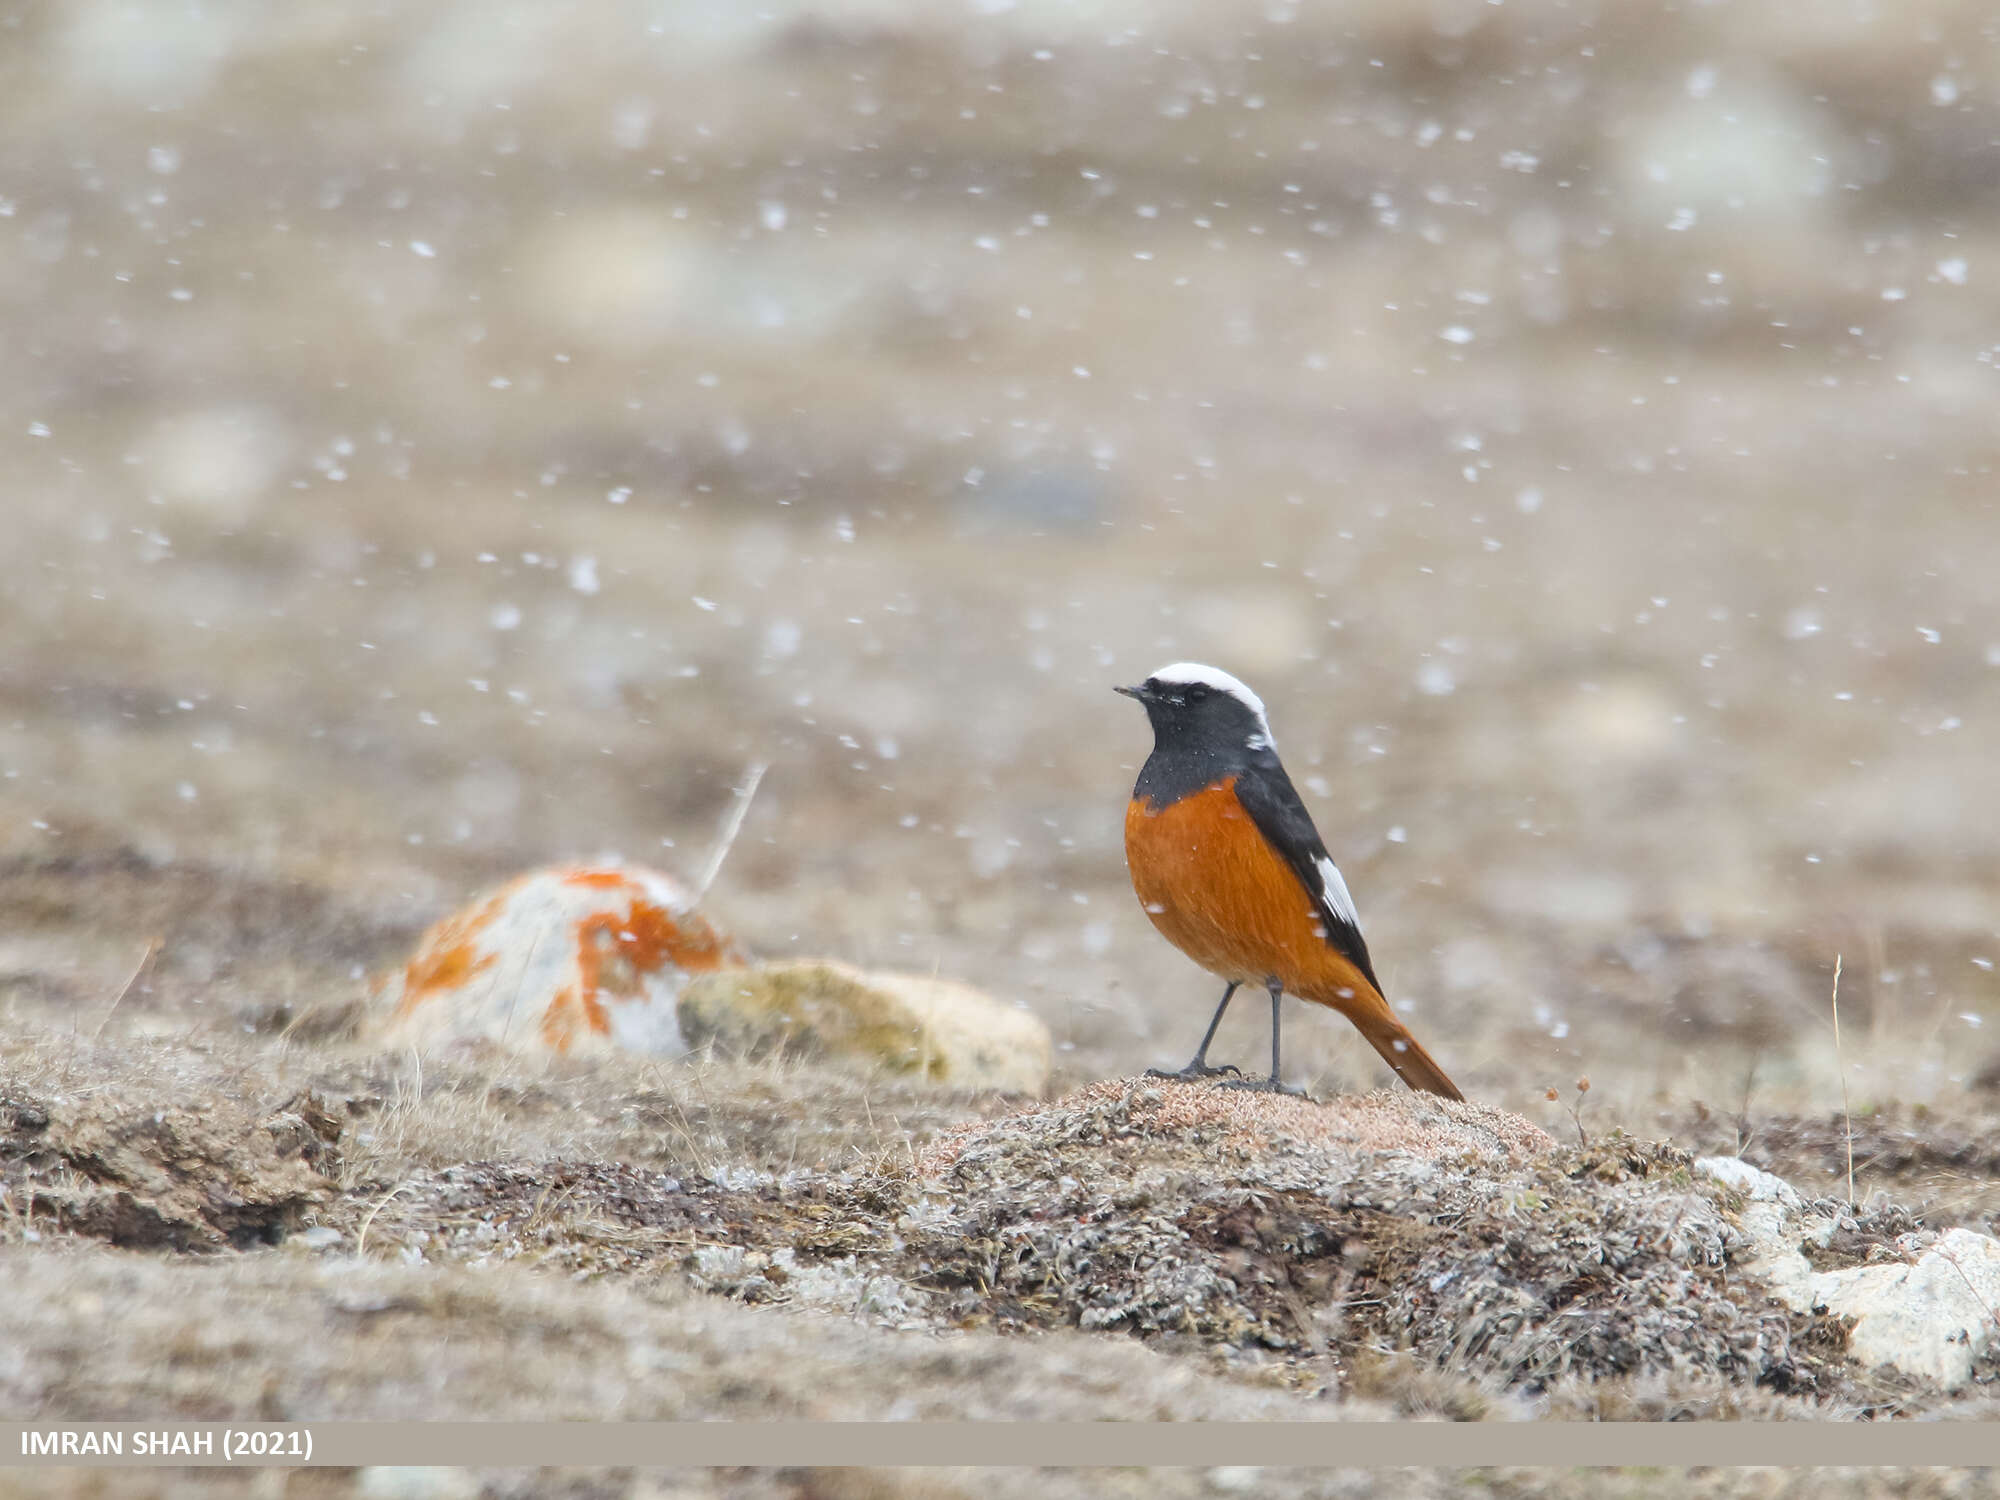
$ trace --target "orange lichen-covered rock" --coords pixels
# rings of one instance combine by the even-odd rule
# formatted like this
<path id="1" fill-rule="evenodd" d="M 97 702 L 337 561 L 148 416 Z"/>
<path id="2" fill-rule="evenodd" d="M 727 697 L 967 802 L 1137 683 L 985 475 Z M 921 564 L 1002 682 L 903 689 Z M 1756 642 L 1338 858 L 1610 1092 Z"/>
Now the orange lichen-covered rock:
<path id="1" fill-rule="evenodd" d="M 402 970 L 384 986 L 383 1039 L 406 1045 L 477 1039 L 565 1054 L 612 1049 L 675 1057 L 688 1050 L 677 1017 L 677 997 L 691 975 L 745 963 L 741 949 L 693 909 L 692 895 L 668 874 L 636 867 L 576 865 L 530 871 L 432 926 Z"/>

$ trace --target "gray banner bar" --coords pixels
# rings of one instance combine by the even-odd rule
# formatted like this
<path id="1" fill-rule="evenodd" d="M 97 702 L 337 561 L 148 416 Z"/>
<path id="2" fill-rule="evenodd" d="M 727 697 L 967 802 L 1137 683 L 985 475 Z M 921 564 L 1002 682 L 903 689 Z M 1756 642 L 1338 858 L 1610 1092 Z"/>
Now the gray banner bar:
<path id="1" fill-rule="evenodd" d="M 165 1422 L 0 1424 L 0 1465 L 448 1465 L 478 1467 L 639 1465 L 660 1466 L 1196 1466 L 1200 1465 L 1477 1467 L 1684 1466 L 1697 1455 L 1702 1466 L 1984 1466 L 2000 1458 L 2000 1423 L 1678 1423 L 1674 1424 L 1230 1423 L 585 1423 L 349 1422 L 254 1424 Z"/>

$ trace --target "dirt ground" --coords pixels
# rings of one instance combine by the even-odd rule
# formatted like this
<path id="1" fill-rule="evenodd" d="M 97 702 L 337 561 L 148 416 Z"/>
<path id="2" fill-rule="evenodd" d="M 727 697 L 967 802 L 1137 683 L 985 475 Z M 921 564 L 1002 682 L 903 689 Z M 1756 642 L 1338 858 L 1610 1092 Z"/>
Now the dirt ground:
<path id="1" fill-rule="evenodd" d="M 1056 1036 L 1059 1091 L 1186 1059 L 1216 988 L 1152 932 L 1125 884 L 1120 819 L 1148 732 L 1110 686 L 1182 657 L 1248 677 L 1357 900 L 1387 993 L 1470 1096 L 1595 1143 L 1611 1132 L 1745 1157 L 1825 1195 L 1854 1195 L 1940 1225 L 2000 1228 L 2000 809 L 1991 749 L 2000 730 L 2000 510 L 1994 498 L 2000 46 L 1980 8 L 1935 2 L 1800 20 L 1792 7 L 1138 5 L 697 7 L 500 5 L 146 11 L 99 1 L 19 8 L 0 44 L 0 557 L 0 1168 L 26 1160 L 37 1109 L 76 1129 L 174 1106 L 244 1172 L 267 1139 L 278 1163 L 230 1213 L 166 1192 L 142 1215 L 81 1175 L 67 1229 L 0 1197 L 0 1264 L 37 1298 L 0 1380 L 43 1416 L 238 1405 L 252 1385 L 304 1414 L 743 1415 L 800 1408 L 828 1370 L 867 1369 L 840 1409 L 1169 1416 L 1326 1413 L 1309 1400 L 1114 1333 L 967 1337 L 952 1353 L 700 1296 L 658 1271 L 473 1273 L 407 1259 L 397 1184 L 471 1162 L 686 1177 L 862 1169 L 1014 1102 L 858 1083 L 780 1064 L 521 1066 L 376 1053 L 353 1030 L 359 998 L 431 920 L 514 871 L 581 854 L 697 871 L 744 767 L 771 766 L 706 909 L 753 951 L 947 973 L 1029 1006 Z M 1321 1096 L 1382 1086 L 1380 1063 L 1337 1017 L 1291 1009 L 1291 1073 Z M 675 1390 L 630 1368 L 633 1328 L 669 1324 L 706 1374 Z M 761 1475 L 662 1479 L 658 1493 L 833 1495 L 849 1480 Z M 368 1311 L 296 1369 L 286 1318 L 379 1298 L 403 1333 Z M 299 1234 L 373 1213 L 380 1234 L 337 1270 Z M 1265 1055 L 1262 1007 L 1239 1007 L 1215 1051 L 1250 1066 Z M 1850 1492 L 1957 1493 L 1948 1477 L 1874 1477 Z M 1227 1475 L 1149 1480 L 1148 1494 L 1229 1493 Z M 338 1104 L 339 1150 L 321 1153 L 307 1097 Z M 1000 1493 L 959 1476 L 906 1481 L 908 1494 Z M 1297 1479 L 1259 1493 L 1347 1494 L 1362 1478 Z M 1789 1494 L 1778 1477 L 1703 1480 L 1721 1493 Z M 89 1392 L 45 1375 L 88 1345 Z M 643 1492 L 630 1477 L 576 1479 L 575 1494 Z M 1566 1414 L 1502 1392 L 1489 1415 Z"/>

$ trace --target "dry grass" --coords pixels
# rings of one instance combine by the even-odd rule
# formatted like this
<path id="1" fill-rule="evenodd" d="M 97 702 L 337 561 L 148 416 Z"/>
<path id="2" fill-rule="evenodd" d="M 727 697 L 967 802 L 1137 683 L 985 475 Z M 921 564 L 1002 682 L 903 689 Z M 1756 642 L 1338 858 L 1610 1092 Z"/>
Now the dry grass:
<path id="1" fill-rule="evenodd" d="M 1136 1346 L 1062 1337 L 1059 1360 L 1039 1345 L 895 1336 L 851 1323 L 779 1320 L 663 1285 L 640 1289 L 597 1283 L 582 1296 L 573 1283 L 505 1265 L 470 1271 L 269 1255 L 242 1260 L 228 1280 L 196 1265 L 77 1249 L 31 1252 L 9 1246 L 8 1339 L 63 1355 L 6 1371 L 8 1409 L 61 1412 L 74 1419 L 131 1420 L 162 1411 L 263 1420 L 299 1419 L 337 1409 L 365 1419 L 403 1419 L 420 1391 L 429 1414 L 467 1419 L 660 1420 L 761 1417 L 837 1420 L 886 1415 L 898 1402 L 915 1401 L 910 1417 L 1054 1419 L 1087 1400 L 1109 1417 L 1327 1418 L 1332 1411 L 1175 1368 Z M 102 1312 L 97 1332 L 88 1336 L 67 1311 L 82 1301 Z M 255 1320 L 226 1314 L 233 1297 L 259 1306 Z M 1045 1378 L 1059 1367 L 1069 1371 L 1067 1389 L 1050 1388 Z M 301 1343 L 301 1327 L 321 1334 Z"/>

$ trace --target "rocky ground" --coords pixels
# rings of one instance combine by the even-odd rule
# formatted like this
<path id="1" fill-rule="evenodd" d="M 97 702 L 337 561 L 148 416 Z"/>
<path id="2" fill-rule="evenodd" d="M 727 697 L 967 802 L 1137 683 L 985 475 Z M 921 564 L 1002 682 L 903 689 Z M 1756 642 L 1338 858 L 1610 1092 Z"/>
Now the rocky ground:
<path id="1" fill-rule="evenodd" d="M 336 1042 L 286 1048 L 180 1038 L 113 1046 L 76 1037 L 11 1054 L 0 1110 L 8 1210 L 0 1394 L 7 1410 L 126 1421 L 165 1411 L 208 1419 L 402 1418 L 1024 1418 L 1358 1420 L 1986 1417 L 1993 1356 L 1976 1326 L 1977 1358 L 1954 1388 L 1854 1355 L 1854 1317 L 1779 1301 L 1759 1261 L 1745 1184 L 1674 1145 L 1614 1134 L 1564 1146 L 1509 1112 L 1397 1091 L 1313 1101 L 1146 1080 L 1107 1080 L 1048 1103 L 914 1091 L 785 1064 L 545 1064 L 525 1086 L 523 1061 L 497 1053 L 432 1068 Z M 1906 1209 L 1825 1202 L 1813 1269 L 1913 1264 L 1934 1239 Z M 1169 1480 L 1167 1493 L 1346 1494 L 1361 1477 L 1216 1471 Z M 681 1482 L 687 1494 L 844 1494 L 852 1479 L 702 1474 Z M 1029 1480 L 901 1476 L 874 1493 L 1008 1493 Z M 366 1472 L 298 1477 L 298 1493 L 405 1493 Z M 437 1479 L 422 1493 L 512 1493 L 504 1473 Z M 1884 1473 L 1856 1482 L 1855 1494 L 1957 1492 Z M 642 1494 L 630 1477 L 598 1476 L 585 1493 Z M 1531 1493 L 1526 1475 L 1483 1478 L 1501 1493 Z M 1736 1493 L 1690 1477 L 1687 1493 Z"/>
<path id="2" fill-rule="evenodd" d="M 1999 1217 L 2000 803 L 1991 794 L 2000 620 L 1994 601 L 1995 45 L 1980 9 L 1940 2 L 1797 19 L 1794 7 L 1117 5 L 680 7 L 140 8 L 97 0 L 9 15 L 0 54 L 0 505 L 0 1270 L 0 1405 L 20 1414 L 562 1415 L 1946 1416 L 1986 1412 L 1984 1357 L 1956 1389 L 1856 1357 L 1859 1323 L 1770 1298 L 1772 1202 L 1696 1166 L 1737 1157 L 1794 1184 L 1781 1218 L 1810 1275 L 1919 1262 Z M 747 765 L 770 768 L 703 911 L 759 958 L 823 957 L 968 982 L 1047 1025 L 1055 1068 L 1045 1099 L 929 1088 L 788 1059 L 558 1062 L 380 1044 L 368 996 L 434 919 L 537 864 L 614 855 L 696 879 Z M 1215 996 L 1131 901 L 1118 834 L 1145 727 L 1109 687 L 1186 656 L 1248 676 L 1358 901 L 1389 996 L 1478 1106 L 1464 1116 L 1382 1096 L 1379 1062 L 1334 1016 L 1293 1010 L 1286 1057 L 1316 1104 L 1218 1103 L 1134 1078 L 1187 1057 Z M 849 1495 L 851 1475 L 577 1476 L 576 1494 Z M 1368 1477 L 1183 1472 L 1130 1480 L 1147 1494 L 1361 1492 Z M 1783 1494 L 1787 1478 L 1627 1476 L 1635 1490 Z M 1960 1476 L 1820 1476 L 1835 1493 L 1964 1493 Z M 1265 1055 L 1261 1007 L 1238 1007 L 1215 1049 L 1246 1066 Z M 1495 1494 L 1582 1492 L 1585 1479 L 1492 1473 Z M 992 1493 L 985 1477 L 930 1475 L 901 1494 Z M 299 1494 L 393 1482 L 316 1474 Z"/>

